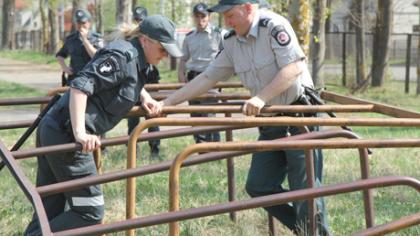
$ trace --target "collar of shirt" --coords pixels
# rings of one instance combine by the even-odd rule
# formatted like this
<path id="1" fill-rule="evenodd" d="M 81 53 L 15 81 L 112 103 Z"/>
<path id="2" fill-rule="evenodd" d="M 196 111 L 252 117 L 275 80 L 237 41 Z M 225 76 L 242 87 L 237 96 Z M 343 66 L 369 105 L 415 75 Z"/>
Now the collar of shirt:
<path id="1" fill-rule="evenodd" d="M 197 30 L 199 29 L 196 29 L 195 34 L 202 33 L 203 32 L 207 32 L 209 34 L 213 33 L 212 32 L 212 28 L 210 24 L 208 24 L 206 28 L 204 30 L 200 31 Z"/>
<path id="2" fill-rule="evenodd" d="M 255 38 L 259 37 L 258 36 L 259 30 L 259 23 L 260 15 L 258 10 L 257 10 L 254 17 L 249 30 L 246 36 L 245 37 L 241 36 L 238 36 L 238 40 L 241 42 L 246 42 L 249 37 L 252 36 Z"/>
<path id="3" fill-rule="evenodd" d="M 139 63 L 138 63 L 140 67 L 139 69 L 142 71 L 148 68 L 149 66 L 149 64 L 147 62 L 145 57 L 143 48 L 140 43 L 137 37 L 135 37 L 135 38 L 131 40 L 131 42 L 133 45 L 138 51 L 138 59 Z"/>

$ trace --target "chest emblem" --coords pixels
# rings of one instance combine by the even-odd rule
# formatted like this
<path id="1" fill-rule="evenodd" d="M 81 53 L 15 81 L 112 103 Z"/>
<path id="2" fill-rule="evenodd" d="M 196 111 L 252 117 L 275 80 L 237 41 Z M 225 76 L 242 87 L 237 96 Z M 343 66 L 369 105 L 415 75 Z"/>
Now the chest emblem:
<path id="1" fill-rule="evenodd" d="M 100 74 L 105 75 L 109 75 L 119 70 L 118 64 L 115 58 L 114 57 L 110 57 L 108 58 L 102 62 L 97 66 L 97 70 Z"/>

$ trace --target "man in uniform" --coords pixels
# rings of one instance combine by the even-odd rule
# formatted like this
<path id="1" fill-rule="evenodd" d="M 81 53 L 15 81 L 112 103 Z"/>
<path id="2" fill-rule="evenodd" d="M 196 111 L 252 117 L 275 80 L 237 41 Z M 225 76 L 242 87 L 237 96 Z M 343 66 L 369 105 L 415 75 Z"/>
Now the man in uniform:
<path id="1" fill-rule="evenodd" d="M 163 106 L 176 104 L 197 96 L 205 92 L 219 81 L 224 81 L 236 73 L 240 78 L 244 86 L 250 91 L 252 98 L 244 102 L 242 112 L 248 116 L 257 116 L 265 105 L 286 105 L 301 104 L 305 95 L 305 87 L 313 87 L 313 83 L 305 61 L 306 58 L 299 44 L 296 36 L 289 22 L 283 17 L 268 10 L 259 10 L 258 0 L 220 0 L 218 4 L 208 10 L 223 13 L 225 25 L 233 29 L 229 33 L 225 34 L 223 44 L 224 48 L 206 70 L 185 86 L 173 94 L 162 102 Z M 261 152 L 253 154 L 245 190 L 253 197 L 280 193 L 288 191 L 282 185 L 287 177 L 290 190 L 306 189 L 305 155 L 303 150 L 282 150 Z M 293 232 L 297 234 L 307 235 L 308 221 L 308 209 L 306 200 L 264 208 Z M 259 140 L 271 140 L 301 133 L 297 126 L 266 126 L 259 128 Z M 317 228 L 320 235 L 329 235 L 325 209 L 323 199 L 319 197 L 316 201 Z M 322 153 L 317 149 L 314 153 L 316 186 L 321 185 L 322 167 Z M 264 114 L 272 116 L 280 114 Z"/>
<path id="2" fill-rule="evenodd" d="M 160 77 L 159 72 L 155 65 L 150 65 L 145 72 L 146 78 L 147 76 L 146 84 L 155 84 L 159 83 Z M 143 19 L 147 17 L 147 9 L 143 7 L 139 6 L 134 8 L 133 13 L 133 20 L 137 25 L 141 23 Z M 159 156 L 160 146 L 160 139 L 150 140 L 149 145 L 151 154 L 151 158 L 156 158 Z M 140 119 L 139 117 L 131 117 L 127 119 L 128 129 L 128 133 L 129 135 L 139 123 Z M 156 132 L 160 131 L 159 125 L 155 127 L 149 127 L 147 132 Z M 146 116 L 146 120 L 150 117 Z"/>
<path id="3" fill-rule="evenodd" d="M 75 11 L 74 18 L 76 22 L 77 26 L 76 25 L 77 31 L 69 35 L 66 39 L 61 49 L 57 52 L 56 57 L 60 65 L 63 72 L 68 75 L 67 83 L 72 80 L 75 76 L 91 59 L 95 54 L 98 48 L 103 48 L 103 40 L 101 35 L 90 31 L 91 23 L 91 15 L 87 10 L 83 9 L 79 9 Z M 65 59 L 70 55 L 70 66 L 67 66 Z"/>
<path id="4" fill-rule="evenodd" d="M 209 17 L 208 6 L 203 3 L 198 3 L 193 8 L 193 18 L 196 28 L 187 34 L 182 46 L 183 54 L 179 63 L 178 76 L 179 82 L 184 83 L 188 82 L 195 78 L 196 76 L 204 71 L 215 57 L 221 46 L 222 36 L 221 29 L 217 27 L 213 26 L 209 23 L 210 18 Z M 193 135 L 196 143 L 207 142 L 215 142 L 220 141 L 220 136 L 219 132 L 213 132 L 215 133 Z M 197 105 L 209 103 L 217 103 L 218 101 L 213 99 L 209 99 L 204 101 L 195 100 L 189 101 L 189 105 Z M 195 113 L 190 115 L 193 117 L 214 117 L 215 113 Z M 217 90 L 211 89 L 209 93 L 217 93 Z"/>

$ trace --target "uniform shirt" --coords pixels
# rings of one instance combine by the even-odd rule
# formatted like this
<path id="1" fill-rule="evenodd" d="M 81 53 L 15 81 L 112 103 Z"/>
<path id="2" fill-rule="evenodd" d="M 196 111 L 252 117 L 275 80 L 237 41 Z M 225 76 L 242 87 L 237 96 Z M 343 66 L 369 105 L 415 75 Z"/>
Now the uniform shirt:
<path id="1" fill-rule="evenodd" d="M 152 65 L 151 65 L 147 68 L 146 68 L 145 72 L 147 80 L 146 79 L 146 84 L 155 84 L 159 83 L 160 78 L 160 74 L 156 66 Z"/>
<path id="2" fill-rule="evenodd" d="M 187 34 L 184 40 L 182 49 L 183 55 L 180 59 L 187 61 L 186 68 L 190 71 L 203 72 L 207 68 L 210 63 L 215 57 L 220 49 L 222 38 L 222 32 L 220 28 L 209 25 L 201 32 L 196 29 L 192 31 Z"/>
<path id="3" fill-rule="evenodd" d="M 131 41 L 120 40 L 112 42 L 104 48 L 97 51 L 94 57 L 86 66 L 83 70 L 78 73 L 74 80 L 70 83 L 70 87 L 80 90 L 88 95 L 86 110 L 85 114 L 86 130 L 91 133 L 98 134 L 102 134 L 111 129 L 122 119 L 139 100 L 140 92 L 144 85 L 146 77 L 144 71 L 150 66 L 146 62 L 142 48 L 136 39 Z M 69 101 L 69 91 L 59 100 L 58 105 L 64 106 L 68 111 Z"/>
<path id="4" fill-rule="evenodd" d="M 236 72 L 245 87 L 250 90 L 252 96 L 255 96 L 272 81 L 278 72 L 285 66 L 294 62 L 304 60 L 305 56 L 299 44 L 296 36 L 290 24 L 285 18 L 270 11 L 260 11 L 258 10 L 252 23 L 249 33 L 244 37 L 234 35 L 234 30 L 227 33 L 224 38 L 224 48 L 217 57 L 204 72 L 207 77 L 212 80 L 221 81 L 226 80 Z M 304 71 L 294 83 L 285 91 L 266 103 L 269 105 L 275 105 L 290 104 L 297 100 L 304 90 L 302 85 L 313 87 L 313 83 L 306 65 Z"/>
<path id="5" fill-rule="evenodd" d="M 70 57 L 70 66 L 72 69 L 74 74 L 78 73 L 91 59 L 85 48 L 81 39 L 80 33 L 77 31 L 68 36 L 65 41 L 62 47 L 56 54 L 56 56 L 60 56 L 64 58 Z M 96 33 L 88 32 L 87 38 L 92 45 L 97 49 L 102 48 L 103 46 L 103 40 L 101 35 Z"/>

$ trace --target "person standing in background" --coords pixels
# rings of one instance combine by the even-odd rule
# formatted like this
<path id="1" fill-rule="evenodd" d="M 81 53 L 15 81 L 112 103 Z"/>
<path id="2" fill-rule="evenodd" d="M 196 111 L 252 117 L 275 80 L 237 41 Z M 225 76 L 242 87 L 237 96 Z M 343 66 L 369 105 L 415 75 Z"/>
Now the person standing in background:
<path id="1" fill-rule="evenodd" d="M 67 79 L 65 86 L 73 79 L 78 72 L 82 70 L 84 66 L 88 63 L 95 54 L 98 49 L 104 46 L 103 40 L 101 35 L 90 31 L 91 25 L 91 15 L 87 10 L 83 9 L 76 10 L 74 15 L 74 19 L 76 23 L 76 31 L 68 36 L 65 41 L 62 47 L 56 54 L 56 58 L 63 72 L 63 73 L 67 74 Z M 65 59 L 70 56 L 70 66 L 66 65 Z"/>
<path id="2" fill-rule="evenodd" d="M 222 31 L 221 29 L 210 24 L 210 19 L 207 5 L 203 3 L 198 3 L 193 8 L 193 20 L 196 28 L 187 34 L 182 47 L 183 55 L 180 59 L 178 71 L 178 76 L 179 82 L 184 83 L 189 82 L 205 70 L 221 48 L 222 38 Z M 215 133 L 193 135 L 196 143 L 207 142 L 216 142 L 220 141 L 220 136 L 219 132 L 213 132 Z M 196 105 L 213 103 L 217 103 L 219 100 L 209 99 L 203 101 L 197 100 L 188 101 L 190 105 Z M 215 113 L 193 113 L 190 117 L 215 117 Z M 210 93 L 217 93 L 217 90 L 211 88 Z"/>

